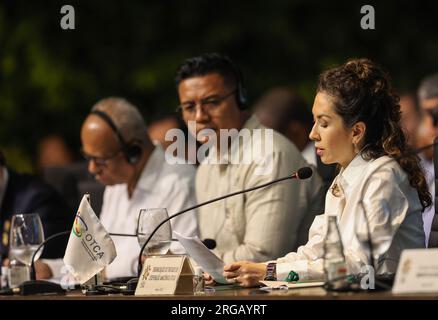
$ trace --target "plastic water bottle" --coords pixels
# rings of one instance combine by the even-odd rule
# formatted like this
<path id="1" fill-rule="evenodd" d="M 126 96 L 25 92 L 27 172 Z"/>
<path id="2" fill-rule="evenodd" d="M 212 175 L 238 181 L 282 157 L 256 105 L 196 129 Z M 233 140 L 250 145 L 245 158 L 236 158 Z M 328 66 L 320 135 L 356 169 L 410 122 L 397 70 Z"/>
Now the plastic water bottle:
<path id="1" fill-rule="evenodd" d="M 193 291 L 194 295 L 204 295 L 205 293 L 205 281 L 203 275 L 203 271 L 201 267 L 196 267 L 195 270 L 193 278 Z"/>
<path id="2" fill-rule="evenodd" d="M 324 244 L 324 268 L 328 289 L 337 290 L 342 289 L 348 286 L 347 278 L 347 267 L 340 233 L 337 225 L 336 216 L 328 216 L 328 225 L 327 232 Z"/>

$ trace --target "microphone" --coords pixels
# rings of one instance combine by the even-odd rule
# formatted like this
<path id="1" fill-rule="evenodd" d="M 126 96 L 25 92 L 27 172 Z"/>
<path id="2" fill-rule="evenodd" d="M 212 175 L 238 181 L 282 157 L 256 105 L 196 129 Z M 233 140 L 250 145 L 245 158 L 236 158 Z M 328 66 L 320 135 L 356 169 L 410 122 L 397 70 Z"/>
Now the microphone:
<path id="1" fill-rule="evenodd" d="M 151 239 L 157 231 L 163 224 L 172 219 L 184 213 L 198 208 L 214 202 L 240 194 L 246 193 L 252 191 L 286 180 L 293 179 L 297 179 L 302 180 L 310 178 L 313 174 L 313 170 L 309 167 L 303 167 L 289 175 L 288 176 L 273 180 L 269 182 L 250 188 L 224 195 L 204 202 L 188 208 L 182 210 L 170 216 L 161 222 L 151 233 L 143 245 L 140 251 L 138 261 L 138 278 L 141 274 L 142 265 L 141 261 L 143 253 L 147 245 Z M 216 241 L 212 239 L 205 239 L 204 241 L 208 240 L 208 245 L 216 245 Z"/>
<path id="2" fill-rule="evenodd" d="M 212 250 L 216 248 L 217 244 L 215 240 L 213 239 L 211 239 L 207 238 L 202 241 L 202 242 L 208 249 Z"/>
<path id="3" fill-rule="evenodd" d="M 303 180 L 307 179 L 311 177 L 313 173 L 313 170 L 309 167 L 304 167 L 302 168 L 301 168 L 297 171 L 292 174 L 292 178 L 297 178 L 295 179 Z"/>

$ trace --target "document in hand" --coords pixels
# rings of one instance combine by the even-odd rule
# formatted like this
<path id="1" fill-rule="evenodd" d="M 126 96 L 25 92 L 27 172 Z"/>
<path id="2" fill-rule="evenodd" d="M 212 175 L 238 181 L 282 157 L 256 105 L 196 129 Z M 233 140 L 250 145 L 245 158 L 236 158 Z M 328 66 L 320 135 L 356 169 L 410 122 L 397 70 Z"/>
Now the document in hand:
<path id="1" fill-rule="evenodd" d="M 324 282 L 320 281 L 295 282 L 277 281 L 261 281 L 266 287 L 264 288 L 269 289 L 292 289 L 303 288 L 316 287 L 320 287 L 324 285 Z"/>
<path id="2" fill-rule="evenodd" d="M 204 271 L 208 273 L 214 278 L 217 283 L 224 284 L 229 284 L 223 276 L 223 270 L 225 263 L 220 259 L 203 244 L 197 236 L 193 237 L 186 237 L 174 231 L 175 236 L 191 258 L 196 261 L 197 264 L 201 266 Z"/>

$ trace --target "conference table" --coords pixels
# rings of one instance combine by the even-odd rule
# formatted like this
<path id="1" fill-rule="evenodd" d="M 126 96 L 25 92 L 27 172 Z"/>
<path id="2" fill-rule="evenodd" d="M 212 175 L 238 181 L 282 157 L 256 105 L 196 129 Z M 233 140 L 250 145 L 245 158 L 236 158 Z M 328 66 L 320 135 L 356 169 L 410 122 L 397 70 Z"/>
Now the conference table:
<path id="1" fill-rule="evenodd" d="M 406 294 L 394 294 L 389 291 L 375 291 L 371 290 L 367 292 L 327 292 L 323 287 L 315 287 L 311 288 L 305 288 L 282 290 L 263 291 L 256 288 L 236 288 L 224 290 L 220 290 L 202 295 L 185 294 L 181 295 L 154 295 L 138 296 L 117 294 L 97 295 L 85 295 L 79 290 L 70 291 L 63 295 L 34 295 L 24 296 L 18 295 L 0 296 L 0 301 L 11 300 L 172 300 L 191 301 L 195 300 L 199 301 L 218 300 L 438 300 L 438 293 Z"/>

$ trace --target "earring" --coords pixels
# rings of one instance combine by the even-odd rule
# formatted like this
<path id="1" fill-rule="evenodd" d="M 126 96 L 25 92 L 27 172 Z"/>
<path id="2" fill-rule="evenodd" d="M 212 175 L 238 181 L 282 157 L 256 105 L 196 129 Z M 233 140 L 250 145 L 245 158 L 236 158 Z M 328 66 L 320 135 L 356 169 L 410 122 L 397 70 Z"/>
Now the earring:
<path id="1" fill-rule="evenodd" d="M 356 154 L 359 153 L 359 148 L 358 150 L 357 142 L 353 142 L 354 151 Z"/>

